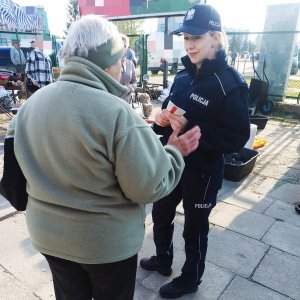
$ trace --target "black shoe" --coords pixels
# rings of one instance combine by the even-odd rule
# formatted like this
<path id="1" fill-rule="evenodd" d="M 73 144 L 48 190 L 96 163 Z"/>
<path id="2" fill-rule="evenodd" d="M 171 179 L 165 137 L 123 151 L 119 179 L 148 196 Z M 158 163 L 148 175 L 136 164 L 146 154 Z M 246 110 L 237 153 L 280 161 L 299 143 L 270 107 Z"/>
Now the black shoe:
<path id="1" fill-rule="evenodd" d="M 141 259 L 140 264 L 141 267 L 146 270 L 151 271 L 156 271 L 162 275 L 165 276 L 170 276 L 172 272 L 172 268 L 169 266 L 158 263 L 157 258 L 156 256 L 153 256 L 148 259 L 146 258 Z"/>
<path id="2" fill-rule="evenodd" d="M 299 202 L 298 203 L 297 202 L 295 206 L 295 210 L 299 215 L 300 213 L 300 202 Z"/>
<path id="3" fill-rule="evenodd" d="M 159 292 L 162 298 L 171 299 L 175 299 L 187 294 L 196 292 L 198 289 L 198 283 L 196 284 L 189 284 L 180 276 L 175 278 L 171 281 L 171 282 L 164 285 L 160 288 Z"/>

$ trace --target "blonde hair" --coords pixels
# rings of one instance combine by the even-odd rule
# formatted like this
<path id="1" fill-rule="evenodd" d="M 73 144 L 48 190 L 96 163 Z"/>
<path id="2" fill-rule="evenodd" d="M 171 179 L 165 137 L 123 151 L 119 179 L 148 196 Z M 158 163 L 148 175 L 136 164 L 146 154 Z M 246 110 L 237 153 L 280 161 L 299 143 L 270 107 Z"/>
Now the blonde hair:
<path id="1" fill-rule="evenodd" d="M 61 50 L 60 49 L 59 55 L 62 59 L 66 59 L 72 57 L 72 56 L 87 57 L 89 50 L 96 50 L 97 47 L 105 43 L 114 36 L 119 35 L 117 27 L 111 22 L 99 16 L 93 15 L 86 15 L 81 18 L 73 23 L 70 28 L 69 32 Z"/>
<path id="2" fill-rule="evenodd" d="M 226 33 L 222 30 L 223 31 L 209 31 L 209 33 L 212 37 L 218 34 L 220 34 L 220 41 L 217 46 L 216 48 L 216 52 L 219 52 L 220 50 L 224 50 L 227 55 L 228 53 L 228 41 Z"/>

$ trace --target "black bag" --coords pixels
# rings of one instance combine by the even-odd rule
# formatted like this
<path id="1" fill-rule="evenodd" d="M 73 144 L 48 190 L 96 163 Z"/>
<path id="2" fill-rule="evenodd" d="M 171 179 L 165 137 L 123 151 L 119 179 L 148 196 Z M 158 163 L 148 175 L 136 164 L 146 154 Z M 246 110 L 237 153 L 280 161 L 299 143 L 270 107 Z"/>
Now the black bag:
<path id="1" fill-rule="evenodd" d="M 14 149 L 14 138 L 6 138 L 4 144 L 4 157 L 3 176 L 0 183 L 0 192 L 10 203 L 17 211 L 25 211 L 26 209 L 28 199 L 28 195 L 26 191 L 26 180 L 15 156 Z"/>

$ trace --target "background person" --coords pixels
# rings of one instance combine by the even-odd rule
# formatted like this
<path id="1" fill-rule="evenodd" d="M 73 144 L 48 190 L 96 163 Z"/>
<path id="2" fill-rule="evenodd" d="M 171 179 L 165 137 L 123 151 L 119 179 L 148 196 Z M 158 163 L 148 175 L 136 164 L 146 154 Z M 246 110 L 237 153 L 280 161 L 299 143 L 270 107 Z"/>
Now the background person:
<path id="1" fill-rule="evenodd" d="M 53 81 L 52 74 L 51 66 L 51 62 L 49 58 L 44 55 L 38 47 L 36 47 L 36 42 L 32 41 L 30 45 L 34 48 L 28 55 L 28 57 L 26 65 L 25 74 L 27 78 L 31 79 L 32 83 L 39 88 L 43 87 L 47 85 Z"/>
<path id="2" fill-rule="evenodd" d="M 130 60 L 125 57 L 127 56 L 123 56 L 121 61 L 122 65 L 122 67 L 120 83 L 128 88 L 128 93 L 127 93 L 122 97 L 129 103 L 130 103 L 132 99 L 132 97 L 134 97 L 133 93 L 134 93 L 137 86 L 136 72 L 134 63 Z M 122 39 L 124 44 L 125 50 L 127 49 L 127 45 L 129 40 L 127 36 L 123 34 L 121 34 Z"/>
<path id="3" fill-rule="evenodd" d="M 35 42 L 33 39 L 30 43 L 30 46 L 28 50 L 29 50 L 27 54 L 27 60 L 29 56 L 29 53 L 35 49 Z"/>
<path id="4" fill-rule="evenodd" d="M 12 43 L 13 47 L 10 50 L 10 57 L 12 62 L 15 67 L 15 72 L 19 74 L 21 74 L 24 72 L 26 61 L 25 55 L 20 47 L 20 43 L 18 40 L 14 40 Z"/>
<path id="5" fill-rule="evenodd" d="M 237 56 L 237 52 L 233 51 L 231 53 L 231 66 L 233 66 L 234 68 L 236 60 Z"/>
<path id="6" fill-rule="evenodd" d="M 163 135 L 164 144 L 175 128 L 179 127 L 182 133 L 197 124 L 201 129 L 202 136 L 196 151 L 185 157 L 186 165 L 180 182 L 177 186 L 169 195 L 154 203 L 152 212 L 154 240 L 156 248 L 156 255 L 140 261 L 141 268 L 151 271 L 157 271 L 163 275 L 168 276 L 172 273 L 174 220 L 177 205 L 183 200 L 184 214 L 185 218 L 183 236 L 185 243 L 185 249 L 186 259 L 181 270 L 181 275 L 169 283 L 161 287 L 159 291 L 163 298 L 177 298 L 183 295 L 197 291 L 204 271 L 208 237 L 209 223 L 208 219 L 212 208 L 216 205 L 217 195 L 222 184 L 224 160 L 223 153 L 230 153 L 238 151 L 243 147 L 249 138 L 250 128 L 248 113 L 248 85 L 238 72 L 227 65 L 226 56 L 227 45 L 225 36 L 221 29 L 221 20 L 217 11 L 209 5 L 194 5 L 185 15 L 182 27 L 173 33 L 183 33 L 184 45 L 187 55 L 181 59 L 186 70 L 179 72 L 175 78 L 169 95 L 162 106 L 163 110 L 156 116 L 154 130 Z M 165 109 L 170 101 L 186 112 L 183 117 L 178 116 Z"/>
<path id="7" fill-rule="evenodd" d="M 100 17 L 88 15 L 73 23 L 60 53 L 65 62 L 61 75 L 57 81 L 39 90 L 29 98 L 9 125 L 8 137 L 14 136 L 15 154 L 27 182 L 28 201 L 26 213 L 27 226 L 34 247 L 46 257 L 52 273 L 56 300 L 133 300 L 137 261 L 137 254 L 142 245 L 144 233 L 145 204 L 155 201 L 169 193 L 179 181 L 184 165 L 182 155 L 187 155 L 197 147 L 200 136 L 200 130 L 197 126 L 185 134 L 178 136 L 178 130 L 170 138 L 167 145 L 163 147 L 156 135 L 144 120 L 120 97 L 126 92 L 126 88 L 119 83 L 121 72 L 121 60 L 125 50 L 121 38 L 115 25 Z"/>
<path id="8" fill-rule="evenodd" d="M 137 66 L 137 60 L 134 52 L 131 48 L 129 40 L 129 39 L 126 35 L 122 38 L 124 38 L 125 47 L 126 49 L 125 56 L 128 60 L 132 61 L 135 67 Z"/>

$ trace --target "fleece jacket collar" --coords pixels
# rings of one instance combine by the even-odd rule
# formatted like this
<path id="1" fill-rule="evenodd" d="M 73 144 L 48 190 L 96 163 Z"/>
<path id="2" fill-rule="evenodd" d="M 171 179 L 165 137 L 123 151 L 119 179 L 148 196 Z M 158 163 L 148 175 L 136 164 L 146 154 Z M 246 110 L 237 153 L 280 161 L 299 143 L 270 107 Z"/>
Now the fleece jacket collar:
<path id="1" fill-rule="evenodd" d="M 86 59 L 79 57 L 74 57 L 69 58 L 65 61 L 65 65 L 58 80 L 61 81 L 67 81 L 76 82 L 85 85 L 89 86 L 106 91 L 118 97 L 122 97 L 124 95 L 128 92 L 127 88 L 121 84 L 113 78 L 106 72 L 95 64 Z"/>

